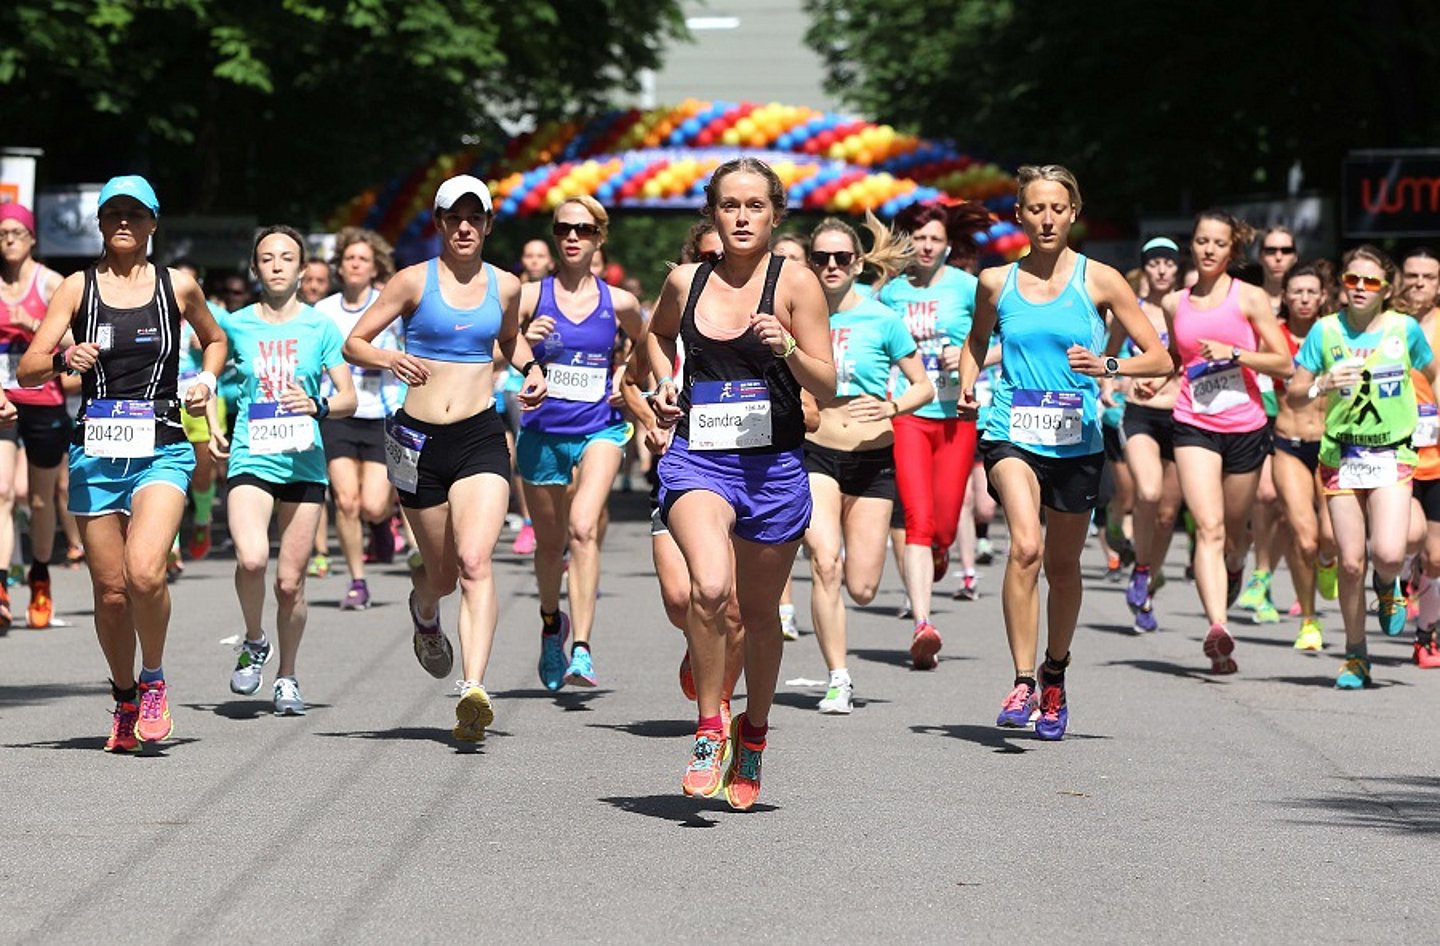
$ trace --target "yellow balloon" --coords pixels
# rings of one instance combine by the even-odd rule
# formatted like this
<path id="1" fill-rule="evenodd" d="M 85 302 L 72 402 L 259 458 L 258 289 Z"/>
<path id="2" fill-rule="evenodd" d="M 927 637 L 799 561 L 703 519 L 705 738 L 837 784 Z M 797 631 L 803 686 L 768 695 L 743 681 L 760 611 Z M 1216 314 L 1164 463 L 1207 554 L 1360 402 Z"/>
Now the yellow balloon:
<path id="1" fill-rule="evenodd" d="M 722 134 L 721 138 L 723 143 L 727 145 L 734 146 L 740 145 L 741 137 L 738 131 L 734 126 L 725 130 Z"/>
<path id="2" fill-rule="evenodd" d="M 662 193 L 662 189 L 659 182 L 656 178 L 652 178 L 643 185 L 642 190 L 645 197 L 651 199 L 655 199 L 660 197 Z"/>

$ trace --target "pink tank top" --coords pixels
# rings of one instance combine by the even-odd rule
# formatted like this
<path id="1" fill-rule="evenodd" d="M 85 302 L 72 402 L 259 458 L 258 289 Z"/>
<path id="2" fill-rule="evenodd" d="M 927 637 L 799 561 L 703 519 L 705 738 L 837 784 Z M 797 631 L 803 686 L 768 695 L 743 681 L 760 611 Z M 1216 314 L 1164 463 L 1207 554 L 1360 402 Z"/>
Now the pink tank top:
<path id="1" fill-rule="evenodd" d="M 0 302 L 0 346 L 0 358 L 5 361 L 0 367 L 0 375 L 7 397 L 16 404 L 54 406 L 65 404 L 65 398 L 59 381 L 55 378 L 38 388 L 20 388 L 15 380 L 15 370 L 19 360 L 33 339 L 35 334 L 13 320 L 14 316 L 22 312 L 36 320 L 43 320 L 49 304 L 40 291 L 49 270 L 37 263 L 34 268 L 30 286 L 20 302 L 15 304 Z"/>
<path id="2" fill-rule="evenodd" d="M 1200 310 L 1191 303 L 1189 290 L 1181 291 L 1174 316 L 1174 335 L 1182 366 L 1181 382 L 1174 410 L 1175 420 L 1203 429 L 1220 433 L 1248 433 L 1266 426 L 1267 418 L 1254 372 L 1229 361 L 1209 362 L 1199 354 L 1199 340 L 1208 339 L 1249 351 L 1258 349 L 1257 335 L 1239 303 L 1240 281 L 1233 279 L 1225 300 L 1214 309 Z"/>

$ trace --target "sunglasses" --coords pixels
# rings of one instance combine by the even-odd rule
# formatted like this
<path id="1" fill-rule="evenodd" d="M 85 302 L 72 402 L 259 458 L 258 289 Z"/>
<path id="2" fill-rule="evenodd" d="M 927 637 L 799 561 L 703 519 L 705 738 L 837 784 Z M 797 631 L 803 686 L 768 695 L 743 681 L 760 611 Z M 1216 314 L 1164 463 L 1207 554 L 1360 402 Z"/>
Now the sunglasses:
<path id="1" fill-rule="evenodd" d="M 1380 292 L 1388 282 L 1381 277 L 1362 275 L 1351 272 L 1347 272 L 1342 275 L 1341 281 L 1344 287 L 1348 289 L 1360 288 L 1368 292 Z"/>
<path id="2" fill-rule="evenodd" d="M 1287 246 L 1266 246 L 1262 248 L 1263 255 L 1293 255 L 1297 251 L 1294 245 Z"/>
<path id="3" fill-rule="evenodd" d="M 564 239 L 572 232 L 584 239 L 594 238 L 600 234 L 600 228 L 594 223 L 567 223 L 558 221 L 552 224 L 552 233 L 558 239 Z"/>
<path id="4" fill-rule="evenodd" d="M 839 251 L 829 252 L 812 250 L 809 255 L 811 265 L 820 268 L 827 268 L 833 259 L 835 265 L 841 268 L 846 268 L 852 265 L 856 254 L 852 251 Z"/>
<path id="5" fill-rule="evenodd" d="M 712 251 L 699 252 L 697 259 L 699 262 L 714 265 L 718 264 L 723 258 L 723 251 Z"/>

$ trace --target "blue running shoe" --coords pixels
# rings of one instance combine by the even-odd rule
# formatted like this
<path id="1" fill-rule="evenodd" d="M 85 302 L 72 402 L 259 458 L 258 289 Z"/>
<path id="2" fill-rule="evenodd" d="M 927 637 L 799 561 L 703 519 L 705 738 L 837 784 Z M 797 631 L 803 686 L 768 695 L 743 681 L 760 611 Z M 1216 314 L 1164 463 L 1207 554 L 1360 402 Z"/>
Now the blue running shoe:
<path id="1" fill-rule="evenodd" d="M 1341 670 L 1336 680 L 1335 686 L 1340 689 L 1357 690 L 1363 689 L 1371 683 L 1370 663 L 1367 657 L 1354 654 L 1347 654 Z"/>
<path id="2" fill-rule="evenodd" d="M 1149 597 L 1149 581 L 1148 572 L 1144 573 L 1135 570 L 1132 575 L 1125 594 L 1126 602 L 1132 613 L 1138 615 L 1147 605 Z"/>
<path id="3" fill-rule="evenodd" d="M 1004 728 L 1029 728 L 1038 712 L 1035 687 L 1027 682 L 1016 683 L 1005 699 L 995 725 Z"/>
<path id="4" fill-rule="evenodd" d="M 1141 609 L 1135 612 L 1134 630 L 1137 634 L 1157 632 L 1158 624 L 1153 611 L 1153 602 L 1147 599 L 1145 606 Z"/>
<path id="5" fill-rule="evenodd" d="M 568 664 L 565 655 L 565 644 L 570 634 L 570 618 L 561 610 L 558 614 L 559 629 L 554 632 L 544 632 L 542 623 L 541 647 L 538 665 L 538 671 L 542 684 L 549 690 L 554 691 L 560 689 L 566 680 Z"/>
<path id="6" fill-rule="evenodd" d="M 1039 715 L 1035 722 L 1035 733 L 1038 738 L 1048 741 L 1058 741 L 1063 738 L 1068 724 L 1068 711 L 1063 683 L 1043 685 L 1039 701 Z"/>
<path id="7" fill-rule="evenodd" d="M 1380 593 L 1377 610 L 1381 629 L 1389 637 L 1399 636 L 1405 628 L 1407 609 L 1407 601 L 1398 577 L 1388 592 Z"/>
<path id="8" fill-rule="evenodd" d="M 568 685 L 587 687 L 594 687 L 598 685 L 589 648 L 578 645 L 572 648 L 571 660 L 564 677 L 564 683 Z"/>

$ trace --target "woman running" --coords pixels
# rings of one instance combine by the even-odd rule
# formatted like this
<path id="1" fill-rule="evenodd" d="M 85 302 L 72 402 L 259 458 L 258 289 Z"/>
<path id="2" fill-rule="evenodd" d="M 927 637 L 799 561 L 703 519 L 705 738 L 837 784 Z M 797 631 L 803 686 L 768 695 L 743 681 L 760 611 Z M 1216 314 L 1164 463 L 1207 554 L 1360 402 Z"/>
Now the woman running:
<path id="1" fill-rule="evenodd" d="M 1411 441 L 1419 456 L 1413 486 L 1412 530 L 1416 521 L 1424 523 L 1424 540 L 1415 582 L 1417 597 L 1417 625 L 1412 661 L 1422 669 L 1440 669 L 1440 645 L 1437 641 L 1437 631 L 1440 627 L 1440 418 L 1435 391 L 1422 373 L 1412 372 L 1418 403 L 1417 425 Z M 1440 259 L 1428 247 L 1418 247 L 1404 258 L 1401 265 L 1402 293 L 1405 310 L 1418 322 L 1433 351 L 1440 340 Z"/>
<path id="2" fill-rule="evenodd" d="M 1098 496 L 1103 458 L 1098 377 L 1164 375 L 1173 367 L 1123 275 L 1068 248 L 1068 234 L 1083 204 L 1077 180 L 1063 165 L 1018 168 L 1016 218 L 1029 240 L 1031 252 L 1019 262 L 982 272 L 974 322 L 960 362 L 961 408 L 971 412 L 978 407 L 973 388 L 994 332 L 1002 344 L 1001 377 L 993 393 L 982 449 L 991 488 L 1004 511 L 1011 534 L 1003 588 L 1003 612 L 1015 670 L 1014 686 L 1003 702 L 997 726 L 1025 728 L 1033 721 L 1038 738 L 1061 740 L 1068 724 L 1065 672 L 1083 595 L 1079 563 Z M 1103 356 L 1106 330 L 1100 311 L 1109 307 L 1141 353 L 1124 359 Z M 1046 657 L 1036 673 L 1039 621 L 1038 583 L 1042 560 L 1048 584 Z"/>
<path id="3" fill-rule="evenodd" d="M 804 428 L 800 393 L 803 387 L 822 404 L 832 398 L 836 379 L 827 336 L 824 294 L 812 273 L 768 253 L 770 233 L 785 211 L 785 189 L 776 174 L 760 160 L 740 157 L 718 166 L 707 186 L 704 213 L 715 222 L 725 254 L 718 264 L 681 265 L 667 279 L 653 317 L 648 343 L 651 366 L 674 365 L 678 341 L 686 351 L 683 384 L 663 376 L 657 383 L 654 409 L 662 425 L 677 425 L 674 439 L 659 463 L 661 512 L 686 560 L 692 583 L 688 633 L 700 715 L 692 756 L 681 786 L 688 795 L 711 795 L 723 788 L 732 807 L 749 809 L 758 797 L 769 715 L 783 649 L 778 616 L 778 600 L 812 510 L 802 455 Z M 748 706 L 732 723 L 733 757 L 722 773 L 728 748 L 720 717 L 726 635 L 725 610 L 733 589 L 744 621 Z"/>
<path id="4" fill-rule="evenodd" d="M 556 274 L 521 288 L 520 317 L 533 354 L 545 368 L 549 394 L 544 404 L 523 416 L 515 456 L 536 538 L 534 565 L 540 600 L 541 627 L 538 672 L 543 685 L 552 692 L 565 684 L 587 687 L 598 686 L 591 647 L 600 572 L 599 524 L 634 428 L 610 402 L 617 329 L 631 340 L 639 339 L 644 329 L 638 300 L 629 292 L 609 285 L 591 273 L 591 259 L 608 236 L 609 214 L 594 198 L 582 195 L 565 200 L 555 208 L 552 229 L 560 261 Z M 560 609 L 561 582 L 568 547 L 568 614 Z M 574 641 L 567 659 L 564 644 L 573 631 Z"/>
<path id="5" fill-rule="evenodd" d="M 279 666 L 272 690 L 275 715 L 305 715 L 306 709 L 296 677 L 296 661 L 308 614 L 304 592 L 307 558 L 325 501 L 326 469 L 319 421 L 348 415 L 355 409 L 356 390 L 341 351 L 344 339 L 334 321 L 298 299 L 297 291 L 305 249 L 303 236 L 289 226 L 272 226 L 259 231 L 252 253 L 252 269 L 261 287 L 259 302 L 220 318 L 241 383 L 233 442 L 224 437 L 215 407 L 211 406 L 211 451 L 228 461 L 228 523 L 236 554 L 235 583 L 246 631 L 230 686 L 233 693 L 248 695 L 257 692 L 273 648 L 262 627 L 272 516 L 279 511 L 279 548 L 275 589 Z M 329 378 L 335 394 L 328 398 L 321 393 L 321 378 Z"/>
<path id="6" fill-rule="evenodd" d="M 895 240 L 889 229 L 868 214 L 866 224 L 872 235 L 872 250 L 863 253 L 857 232 L 834 217 L 824 220 L 811 235 L 810 265 L 820 279 L 830 313 L 830 334 L 837 381 L 834 401 L 819 411 L 820 427 L 806 436 L 804 450 L 813 510 L 805 541 L 811 559 L 812 582 L 811 609 L 817 641 L 829 672 L 828 688 L 818 707 L 825 714 L 850 714 L 853 703 L 853 683 L 847 667 L 846 610 L 841 594 L 841 583 L 859 605 L 871 603 L 878 590 L 884 567 L 887 533 L 896 490 L 892 418 L 911 413 L 933 400 L 934 391 L 911 335 L 887 306 L 854 292 L 854 283 L 867 264 L 879 268 L 882 284 L 905 269 L 914 251 L 907 239 Z M 892 401 L 887 396 L 890 374 L 896 367 L 909 383 L 902 395 Z"/>
<path id="7" fill-rule="evenodd" d="M 483 262 L 481 252 L 495 220 L 491 195 L 483 182 L 466 174 L 442 182 L 434 200 L 434 220 L 441 242 L 440 256 L 400 271 L 359 321 L 345 345 L 345 356 L 354 366 L 389 369 L 408 387 L 403 405 L 386 428 L 386 464 L 424 563 L 411 574 L 414 587 L 409 602 L 416 658 L 429 674 L 442 679 L 453 667 L 453 650 L 440 625 L 439 602 L 459 585 L 462 596 L 459 624 L 463 673 L 453 735 L 459 742 L 480 741 L 495 715 L 483 682 L 498 616 L 491 557 L 508 508 L 510 463 L 504 425 L 494 408 L 492 354 L 497 343 L 505 360 L 520 365 L 526 383 L 517 396 L 524 409 L 538 408 L 547 395 L 544 373 L 518 329 L 519 280 Z M 373 342 L 398 317 L 403 317 L 404 353 L 375 346 Z"/>
<path id="8" fill-rule="evenodd" d="M 156 230 L 160 201 L 142 176 L 113 177 L 100 191 L 98 221 L 105 251 L 97 264 L 64 279 L 17 371 L 21 386 L 37 387 L 67 371 L 81 374 L 83 393 L 77 441 L 69 447 L 70 486 L 69 509 L 79 518 L 93 588 L 97 635 L 109 667 L 115 706 L 107 751 L 139 751 L 141 742 L 156 743 L 169 737 L 173 729 L 162 662 L 171 610 L 165 563 L 181 522 L 195 454 L 182 429 L 177 393 L 180 319 L 190 322 L 204 346 L 202 373 L 187 394 L 182 408 L 194 416 L 206 410 L 225 358 L 225 340 L 193 278 L 148 263 L 145 249 Z M 52 355 L 68 331 L 77 343 Z M 134 666 L 137 638 L 141 657 L 138 682 Z"/>
<path id="9" fill-rule="evenodd" d="M 1288 379 L 1294 367 L 1283 334 L 1264 291 L 1230 276 L 1226 268 L 1243 260 L 1254 231 L 1224 211 L 1211 210 L 1198 215 L 1192 237 L 1192 255 L 1199 275 L 1194 287 L 1171 295 L 1164 304 L 1170 327 L 1170 348 L 1182 372 L 1174 410 L 1176 461 L 1183 498 L 1196 524 L 1195 582 L 1209 626 L 1202 648 L 1215 673 L 1235 673 L 1234 642 L 1226 626 L 1228 609 L 1240 592 L 1249 537 L 1249 521 L 1264 460 L 1272 449 L 1272 438 L 1255 373 Z"/>
<path id="10" fill-rule="evenodd" d="M 1319 503 L 1322 494 L 1319 473 L 1321 441 L 1325 426 L 1325 401 L 1318 399 L 1295 400 L 1287 396 L 1280 399 L 1276 421 L 1272 469 L 1274 486 L 1288 524 L 1291 543 L 1287 562 L 1300 611 L 1301 625 L 1293 646 L 1299 651 L 1317 653 L 1323 649 L 1323 630 L 1316 613 L 1317 584 L 1327 597 L 1335 598 L 1336 563 L 1334 542 L 1326 506 Z M 1333 298 L 1330 263 L 1326 262 L 1292 266 L 1283 280 L 1282 330 L 1293 358 Z"/>
<path id="11" fill-rule="evenodd" d="M 32 556 L 27 582 L 30 591 L 26 618 L 31 628 L 50 627 L 54 610 L 49 570 L 57 528 L 56 492 L 72 430 L 60 381 L 55 378 L 32 390 L 19 386 L 15 369 L 43 319 L 49 302 L 61 284 L 61 277 L 32 258 L 36 226 L 30 210 L 16 203 L 0 204 L 0 303 L 0 387 L 19 415 L 17 424 L 0 429 L 0 546 L 7 566 L 15 541 L 13 507 L 16 496 L 14 473 L 22 444 Z M 0 629 L 8 628 L 12 621 L 8 591 L 0 581 Z"/>
<path id="12" fill-rule="evenodd" d="M 974 420 L 957 417 L 955 372 L 974 308 L 976 278 L 958 265 L 977 257 L 973 234 L 991 221 L 988 213 L 978 203 L 949 207 L 936 203 L 916 203 L 901 210 L 894 223 L 911 238 L 916 254 L 906 277 L 887 282 L 876 297 L 901 316 L 918 345 L 923 363 L 937 394 L 930 404 L 893 422 L 897 488 L 905 519 L 902 577 L 915 623 L 910 650 L 915 669 L 934 669 L 943 640 L 930 619 L 932 588 L 945 574 L 958 524 L 967 477 L 956 472 L 969 470 L 974 460 L 976 430 Z M 895 396 L 903 396 L 908 382 L 897 378 Z"/>
<path id="13" fill-rule="evenodd" d="M 1320 450 L 1320 474 L 1340 556 L 1339 597 L 1346 635 L 1345 660 L 1334 684 L 1341 689 L 1362 689 L 1371 683 L 1371 667 L 1365 637 L 1366 604 L 1364 582 L 1368 544 L 1382 630 L 1393 637 L 1404 631 L 1405 609 L 1398 579 L 1406 556 L 1412 479 L 1418 456 L 1410 443 L 1419 418 L 1411 371 L 1420 371 L 1434 388 L 1437 372 L 1431 349 L 1417 320 L 1385 308 L 1394 291 L 1395 265 L 1377 249 L 1364 244 L 1344 254 L 1341 281 L 1348 299 L 1341 312 L 1322 318 L 1309 333 L 1297 356 L 1298 368 L 1287 395 L 1294 405 L 1325 395 L 1326 419 Z"/>

